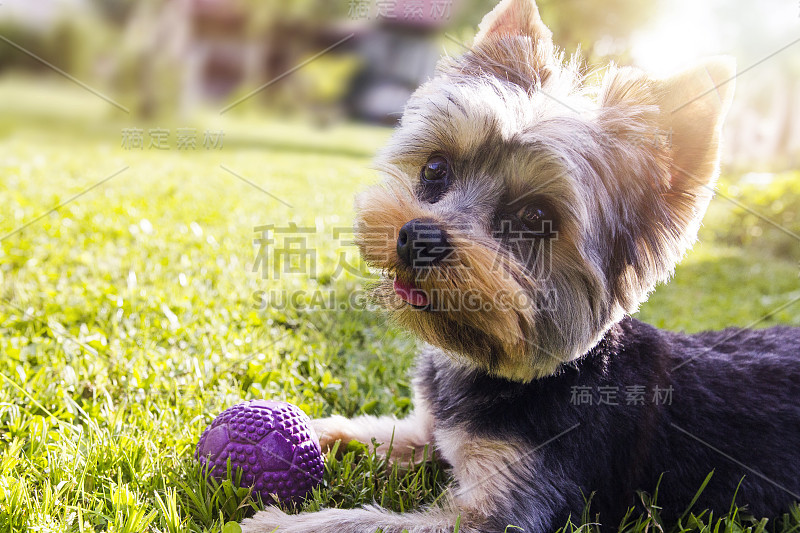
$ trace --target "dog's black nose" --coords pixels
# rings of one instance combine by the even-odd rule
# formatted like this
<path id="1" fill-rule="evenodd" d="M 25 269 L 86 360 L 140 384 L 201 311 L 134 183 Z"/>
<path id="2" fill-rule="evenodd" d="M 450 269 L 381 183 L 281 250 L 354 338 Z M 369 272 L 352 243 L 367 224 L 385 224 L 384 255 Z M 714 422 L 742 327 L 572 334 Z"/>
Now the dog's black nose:
<path id="1" fill-rule="evenodd" d="M 452 250 L 445 233 L 434 221 L 423 219 L 414 219 L 403 225 L 399 232 L 397 243 L 397 253 L 401 261 L 408 266 L 415 268 L 420 267 L 430 266 L 444 259 Z"/>

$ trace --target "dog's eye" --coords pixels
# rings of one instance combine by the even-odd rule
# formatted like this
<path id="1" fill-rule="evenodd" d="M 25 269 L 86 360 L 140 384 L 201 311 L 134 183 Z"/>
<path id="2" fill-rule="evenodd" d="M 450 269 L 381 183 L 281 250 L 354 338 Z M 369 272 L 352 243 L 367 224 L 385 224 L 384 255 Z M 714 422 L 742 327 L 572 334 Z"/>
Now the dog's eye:
<path id="1" fill-rule="evenodd" d="M 542 238 L 551 237 L 556 233 L 555 220 L 551 210 L 545 206 L 539 205 L 528 205 L 517 211 L 517 216 L 524 226 L 537 238 Z"/>
<path id="2" fill-rule="evenodd" d="M 428 160 L 421 170 L 421 177 L 423 181 L 442 183 L 446 181 L 449 175 L 449 162 L 442 156 L 436 155 L 429 158 Z"/>

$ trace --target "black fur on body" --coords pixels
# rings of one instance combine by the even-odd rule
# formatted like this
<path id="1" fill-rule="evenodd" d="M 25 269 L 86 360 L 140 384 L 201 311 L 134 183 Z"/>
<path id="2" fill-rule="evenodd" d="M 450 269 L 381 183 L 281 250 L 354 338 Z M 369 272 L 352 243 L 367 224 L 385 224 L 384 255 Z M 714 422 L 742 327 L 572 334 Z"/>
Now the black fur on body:
<path id="1" fill-rule="evenodd" d="M 774 517 L 784 513 L 800 494 L 800 329 L 781 327 L 759 330 L 728 330 L 690 335 L 662 331 L 628 317 L 615 326 L 599 346 L 554 376 L 524 384 L 456 366 L 433 349 L 420 355 L 417 381 L 421 396 L 431 408 L 436 428 L 459 428 L 467 436 L 524 442 L 522 449 L 533 450 L 558 435 L 563 435 L 510 465 L 497 465 L 507 489 L 497 493 L 496 515 L 481 531 L 504 531 L 508 524 L 521 527 L 527 532 L 551 531 L 564 525 L 569 515 L 579 521 L 587 497 L 593 494 L 591 508 L 606 526 L 616 527 L 629 508 L 637 504 L 636 489 L 653 492 L 661 476 L 658 499 L 664 518 L 675 519 L 683 512 L 709 472 L 715 472 L 694 509 L 712 509 L 717 516 L 728 511 L 741 479 L 736 501 L 754 515 Z M 644 405 L 627 405 L 623 392 L 629 386 L 643 386 L 646 391 Z M 598 387 L 618 387 L 617 405 L 598 405 Z M 593 405 L 577 404 L 573 397 L 576 387 L 590 387 L 594 397 Z M 673 389 L 671 405 L 651 401 L 654 387 Z M 517 476 L 528 471 L 530 478 Z"/>

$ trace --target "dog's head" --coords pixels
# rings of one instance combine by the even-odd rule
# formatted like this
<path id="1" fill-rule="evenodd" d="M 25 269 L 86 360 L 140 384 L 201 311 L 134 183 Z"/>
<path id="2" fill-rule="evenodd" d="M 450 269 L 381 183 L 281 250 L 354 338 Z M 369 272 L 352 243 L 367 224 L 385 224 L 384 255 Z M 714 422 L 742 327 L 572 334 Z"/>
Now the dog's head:
<path id="1" fill-rule="evenodd" d="M 666 280 L 694 239 L 718 174 L 718 149 L 721 123 L 732 99 L 734 66 L 730 58 L 714 58 L 667 79 L 655 79 L 636 69 L 609 67 L 601 83 L 588 87 L 580 73 L 576 57 L 567 62 L 555 48 L 533 0 L 503 0 L 482 22 L 473 47 L 458 59 L 444 58 L 438 66 L 437 75 L 415 92 L 391 141 L 377 161 L 386 181 L 357 197 L 356 238 L 365 259 L 386 273 L 376 292 L 398 322 L 467 363 L 511 380 L 527 381 L 554 373 L 560 364 L 584 355 L 623 314 L 634 311 L 659 281 Z"/>

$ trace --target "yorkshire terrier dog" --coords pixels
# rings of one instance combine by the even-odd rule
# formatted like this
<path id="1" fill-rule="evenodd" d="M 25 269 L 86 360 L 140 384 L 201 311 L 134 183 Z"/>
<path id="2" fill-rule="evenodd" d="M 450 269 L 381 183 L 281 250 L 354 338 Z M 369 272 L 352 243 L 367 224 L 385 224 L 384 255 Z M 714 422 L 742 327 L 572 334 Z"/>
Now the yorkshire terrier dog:
<path id="1" fill-rule="evenodd" d="M 395 319 L 427 343 L 416 361 L 415 412 L 403 421 L 390 417 L 326 418 L 313 422 L 324 448 L 337 441 L 391 442 L 395 459 L 420 458 L 427 444 L 452 468 L 453 483 L 444 502 L 420 512 L 392 513 L 376 506 L 290 515 L 271 507 L 242 522 L 244 531 L 311 533 L 446 533 L 458 522 L 461 533 L 504 532 L 509 525 L 534 533 L 554 530 L 580 518 L 587 500 L 604 525 L 613 528 L 638 501 L 637 491 L 657 492 L 664 519 L 677 519 L 713 471 L 695 507 L 725 514 L 734 500 L 755 516 L 779 516 L 800 498 L 800 330 L 780 327 L 760 330 L 735 329 L 690 335 L 661 331 L 629 317 L 660 281 L 666 281 L 695 238 L 718 176 L 720 129 L 733 95 L 734 61 L 715 57 L 668 78 L 658 80 L 637 69 L 610 67 L 597 85 L 579 75 L 578 60 L 563 61 L 533 0 L 503 0 L 482 22 L 473 47 L 460 58 L 443 58 L 434 77 L 415 92 L 391 142 L 377 160 L 386 180 L 357 198 L 356 236 L 364 259 L 385 272 L 376 294 Z"/>

